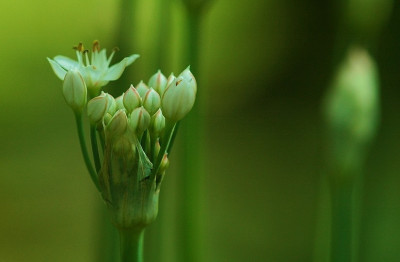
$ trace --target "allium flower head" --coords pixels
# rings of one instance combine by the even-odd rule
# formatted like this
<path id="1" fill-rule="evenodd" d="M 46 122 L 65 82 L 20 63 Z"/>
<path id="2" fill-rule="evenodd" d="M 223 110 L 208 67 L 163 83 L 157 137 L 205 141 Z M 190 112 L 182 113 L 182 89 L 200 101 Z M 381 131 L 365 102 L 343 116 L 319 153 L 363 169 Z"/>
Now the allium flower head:
<path id="1" fill-rule="evenodd" d="M 126 57 L 118 63 L 110 66 L 111 61 L 116 51 L 115 48 L 107 59 L 106 49 L 100 50 L 100 46 L 98 41 L 94 41 L 91 56 L 89 59 L 89 50 L 85 49 L 82 43 L 80 43 L 74 48 L 76 51 L 77 61 L 67 57 L 59 55 L 52 59 L 48 58 L 53 70 L 58 77 L 63 80 L 68 70 L 77 69 L 83 77 L 88 88 L 89 93 L 93 96 L 98 95 L 100 89 L 111 81 L 117 80 L 122 74 L 126 67 L 133 63 L 139 56 L 136 54 Z"/>

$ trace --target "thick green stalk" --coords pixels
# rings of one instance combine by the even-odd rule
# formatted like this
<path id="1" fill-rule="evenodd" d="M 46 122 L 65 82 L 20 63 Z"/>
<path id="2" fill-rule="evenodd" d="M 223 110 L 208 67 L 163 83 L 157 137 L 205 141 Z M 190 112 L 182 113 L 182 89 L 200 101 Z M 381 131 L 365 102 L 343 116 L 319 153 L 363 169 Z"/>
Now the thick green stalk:
<path id="1" fill-rule="evenodd" d="M 143 230 L 133 231 L 126 231 L 122 230 L 118 233 L 120 233 L 121 255 L 121 262 L 143 262 L 143 248 L 144 230 L 142 229 Z"/>
<path id="2" fill-rule="evenodd" d="M 201 150 L 203 143 L 203 134 L 204 126 L 201 118 L 202 104 L 202 97 L 204 90 L 199 80 L 199 87 L 196 98 L 196 103 L 192 110 L 183 121 L 181 128 L 183 136 L 183 144 L 184 150 L 182 174 L 180 178 L 182 182 L 182 201 L 181 206 L 183 210 L 181 237 L 183 237 L 182 256 L 180 261 L 189 262 L 200 261 L 200 227 L 199 223 L 200 213 L 200 202 L 201 183 L 203 160 Z M 201 13 L 188 12 L 187 25 L 188 23 L 187 34 L 187 60 L 191 66 L 191 70 L 196 77 L 201 79 L 199 73 L 199 42 Z"/>
<path id="3" fill-rule="evenodd" d="M 118 20 L 114 31 L 116 42 L 116 44 L 120 51 L 116 53 L 115 59 L 121 59 L 135 52 L 134 44 L 135 34 L 134 28 L 135 10 L 137 0 L 120 0 L 118 13 L 116 16 Z M 96 253 L 104 255 L 96 261 L 105 262 L 115 262 L 114 258 L 118 256 L 118 235 L 109 220 L 107 215 L 106 219 L 100 219 L 101 224 L 99 226 L 101 234 Z M 119 94 L 127 89 L 133 78 L 132 75 L 134 72 L 131 67 L 128 67 L 116 83 L 114 88 L 115 94 Z M 102 150 L 104 151 L 105 145 L 104 132 L 98 134 Z M 98 216 L 106 216 L 106 214 L 103 207 L 99 207 Z M 108 247 L 105 250 L 104 247 Z"/>
<path id="4" fill-rule="evenodd" d="M 342 183 L 344 184 L 331 185 L 331 210 L 332 214 L 331 227 L 331 254 L 330 252 L 331 262 L 351 262 L 354 254 L 354 243 L 353 239 L 354 229 L 354 198 L 353 194 L 354 190 L 354 182 Z"/>
<path id="5" fill-rule="evenodd" d="M 83 157 L 91 178 L 97 189 L 99 190 L 99 186 L 98 182 L 97 173 L 92 164 L 89 155 L 86 144 L 86 142 L 83 128 L 82 115 L 77 113 L 76 112 L 75 117 L 79 139 L 81 149 Z"/>

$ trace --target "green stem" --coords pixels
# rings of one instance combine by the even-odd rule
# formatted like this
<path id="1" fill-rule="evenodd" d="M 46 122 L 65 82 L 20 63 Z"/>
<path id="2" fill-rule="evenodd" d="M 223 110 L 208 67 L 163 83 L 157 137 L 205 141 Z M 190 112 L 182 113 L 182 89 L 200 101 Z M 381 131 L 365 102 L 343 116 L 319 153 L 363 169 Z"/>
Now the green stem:
<path id="1" fill-rule="evenodd" d="M 134 231 L 126 231 L 122 230 L 118 233 L 120 233 L 121 253 L 121 262 L 143 262 L 143 248 L 144 230 Z"/>
<path id="2" fill-rule="evenodd" d="M 91 126 L 90 131 L 90 135 L 92 151 L 94 161 L 97 173 L 98 171 L 99 173 L 101 166 L 99 152 L 97 140 L 97 134 L 96 128 L 95 126 Z"/>
<path id="3" fill-rule="evenodd" d="M 352 182 L 348 182 L 341 184 L 331 185 L 331 214 L 332 218 L 331 223 L 331 262 L 349 262 L 353 261 L 354 249 L 353 245 L 354 223 L 353 212 L 354 214 L 354 197 L 353 199 L 354 186 Z"/>
<path id="4" fill-rule="evenodd" d="M 98 190 L 100 190 L 96 172 L 91 162 L 86 145 L 85 137 L 83 128 L 82 115 L 76 112 L 75 116 L 80 145 L 85 164 L 92 180 Z"/>
<path id="5" fill-rule="evenodd" d="M 175 141 L 176 136 L 179 129 L 180 121 L 178 121 L 175 126 L 174 131 L 171 138 L 167 149 L 168 155 L 168 157 L 170 157 L 172 148 Z"/>

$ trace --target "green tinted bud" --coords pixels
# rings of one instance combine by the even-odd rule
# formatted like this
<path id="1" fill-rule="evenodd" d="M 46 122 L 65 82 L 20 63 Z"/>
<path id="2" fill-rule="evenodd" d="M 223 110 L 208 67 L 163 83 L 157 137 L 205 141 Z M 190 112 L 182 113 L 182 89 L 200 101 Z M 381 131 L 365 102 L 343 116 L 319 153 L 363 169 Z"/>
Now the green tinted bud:
<path id="1" fill-rule="evenodd" d="M 95 124 L 101 121 L 106 113 L 108 103 L 108 99 L 105 93 L 102 93 L 101 95 L 94 98 L 89 101 L 87 105 L 87 112 L 89 119 L 92 124 Z"/>
<path id="2" fill-rule="evenodd" d="M 178 77 L 181 77 L 188 81 L 196 91 L 197 93 L 197 83 L 194 77 L 194 76 L 190 70 L 190 66 L 186 68 Z"/>
<path id="3" fill-rule="evenodd" d="M 118 138 L 117 138 L 115 142 L 113 144 L 113 152 L 120 156 L 127 155 L 131 150 L 135 150 L 136 148 L 133 146 L 131 144 L 129 140 L 126 136 L 122 136 Z"/>
<path id="4" fill-rule="evenodd" d="M 160 174 L 163 174 L 169 166 L 169 160 L 167 156 L 167 154 L 164 154 L 163 158 L 160 164 L 159 171 Z"/>
<path id="5" fill-rule="evenodd" d="M 154 156 L 155 160 L 157 158 L 161 148 L 159 141 L 158 140 L 155 144 L 154 151 Z"/>
<path id="6" fill-rule="evenodd" d="M 162 114 L 161 109 L 159 109 L 151 118 L 150 128 L 149 128 L 152 135 L 152 136 L 157 137 L 159 137 L 163 130 L 165 126 L 165 118 Z"/>
<path id="7" fill-rule="evenodd" d="M 126 110 L 120 110 L 116 112 L 116 113 L 112 118 L 110 122 L 108 123 L 107 128 L 107 132 L 110 136 L 115 137 L 119 136 L 125 133 L 125 132 L 127 128 L 127 117 L 125 111 Z"/>
<path id="8" fill-rule="evenodd" d="M 359 166 L 365 159 L 366 150 L 375 135 L 379 119 L 379 84 L 377 68 L 373 60 L 364 49 L 356 49 L 352 48 L 344 62 L 340 65 L 336 74 L 325 104 L 325 116 L 328 134 L 327 147 L 327 164 L 332 166 L 331 168 L 340 172 L 329 172 L 334 182 L 339 182 L 345 180 L 354 178 L 354 175 L 358 173 Z"/>
<path id="9" fill-rule="evenodd" d="M 152 88 L 150 88 L 145 95 L 143 102 L 143 104 L 144 108 L 148 111 L 150 115 L 152 115 L 157 112 L 161 105 L 161 100 L 159 94 Z"/>
<path id="10" fill-rule="evenodd" d="M 63 83 L 63 93 L 65 100 L 70 107 L 76 112 L 81 112 L 86 104 L 87 100 L 87 89 L 86 85 L 82 76 L 78 70 L 69 70 L 66 74 Z"/>
<path id="11" fill-rule="evenodd" d="M 144 98 L 145 95 L 149 89 L 149 88 L 143 81 L 139 81 L 141 82 L 136 86 L 136 89 L 139 94 L 141 98 Z"/>
<path id="12" fill-rule="evenodd" d="M 140 137 L 143 133 L 148 127 L 150 123 L 150 116 L 148 112 L 146 111 L 144 107 L 141 107 L 134 109 L 131 114 L 129 119 L 129 123 L 130 129 L 134 132 Z"/>
<path id="13" fill-rule="evenodd" d="M 374 134 L 376 129 L 379 113 L 379 84 L 377 70 L 376 66 L 372 59 L 366 51 L 362 49 L 356 49 L 354 48 L 350 50 L 347 58 L 339 68 L 326 102 L 326 116 L 329 126 L 334 133 L 351 137 L 351 141 L 368 142 Z"/>
<path id="14" fill-rule="evenodd" d="M 112 116 L 117 111 L 117 107 L 116 102 L 113 96 L 107 93 L 106 94 L 108 100 L 108 104 L 107 113 L 111 114 Z"/>
<path id="15" fill-rule="evenodd" d="M 116 105 L 116 110 L 125 109 L 123 102 L 123 95 L 120 96 L 115 99 Z"/>
<path id="16" fill-rule="evenodd" d="M 174 79 L 172 83 L 166 89 L 162 99 L 161 106 L 162 112 L 165 118 L 173 122 L 176 122 L 182 119 L 192 108 L 194 104 L 196 95 L 196 90 L 195 85 L 193 85 L 192 81 L 187 81 L 184 77 L 179 77 Z"/>
<path id="17" fill-rule="evenodd" d="M 149 79 L 148 86 L 152 88 L 156 91 L 157 91 L 160 96 L 162 96 L 162 95 L 165 90 L 167 86 L 167 78 L 162 74 L 160 70 L 157 70 L 159 71 L 155 74 Z"/>
<path id="18" fill-rule="evenodd" d="M 139 94 L 132 84 L 129 89 L 125 92 L 123 99 L 123 101 L 124 105 L 127 110 L 128 113 L 131 113 L 133 110 L 141 105 L 141 98 Z"/>
<path id="19" fill-rule="evenodd" d="M 167 80 L 167 87 L 171 84 L 176 77 L 175 76 L 173 73 L 171 73 Z M 165 90 L 164 91 L 165 93 Z"/>

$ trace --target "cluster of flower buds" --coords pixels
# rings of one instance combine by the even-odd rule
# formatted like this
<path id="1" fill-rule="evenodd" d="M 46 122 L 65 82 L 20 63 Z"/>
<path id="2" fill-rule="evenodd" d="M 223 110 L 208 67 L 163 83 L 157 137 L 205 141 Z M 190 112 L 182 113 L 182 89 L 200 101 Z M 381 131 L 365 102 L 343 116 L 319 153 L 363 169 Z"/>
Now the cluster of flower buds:
<path id="1" fill-rule="evenodd" d="M 97 127 L 98 131 L 110 137 L 119 137 L 126 134 L 130 136 L 138 139 L 138 141 L 145 145 L 144 149 L 149 159 L 153 161 L 157 158 L 157 153 L 160 149 L 160 140 L 164 134 L 166 123 L 172 125 L 179 121 L 190 111 L 194 104 L 197 90 L 196 80 L 188 67 L 177 78 L 172 73 L 168 79 L 159 71 L 150 78 L 147 85 L 142 81 L 136 85 L 136 89 L 132 84 L 125 93 L 116 98 L 109 94 L 102 92 L 100 95 L 93 98 L 87 103 L 87 112 L 90 122 Z"/>
<path id="2" fill-rule="evenodd" d="M 103 137 L 105 144 L 104 160 L 99 177 L 100 186 L 104 197 L 114 211 L 114 222 L 121 227 L 128 228 L 138 224 L 147 224 L 153 221 L 157 214 L 158 192 L 166 170 L 169 166 L 168 153 L 171 140 L 176 122 L 180 120 L 190 111 L 193 106 L 197 89 L 196 82 L 188 67 L 176 78 L 172 73 L 168 79 L 159 71 L 151 77 L 147 86 L 142 80 L 135 88 L 132 84 L 126 92 L 116 98 L 104 92 L 90 100 L 87 105 L 87 112 L 91 122 Z M 138 211 L 134 205 L 127 205 L 123 203 L 127 199 L 148 203 L 149 207 Z M 119 190 L 122 185 L 131 189 Z M 124 210 L 117 209 L 121 205 L 125 206 Z M 127 206 L 133 207 L 127 212 Z"/>
<path id="3" fill-rule="evenodd" d="M 172 146 L 176 125 L 192 108 L 194 104 L 197 90 L 197 83 L 189 67 L 176 77 L 172 73 L 168 78 L 159 71 L 152 76 L 146 84 L 142 81 L 135 86 L 131 85 L 121 96 L 115 98 L 110 94 L 102 92 L 101 88 L 109 82 L 118 79 L 126 67 L 136 59 L 139 55 L 131 55 L 113 66 L 109 66 L 115 51 L 107 58 L 105 49 L 100 50 L 99 43 L 94 41 L 91 59 L 81 43 L 75 48 L 78 62 L 63 56 L 57 56 L 53 59 L 48 59 L 56 75 L 63 80 L 63 94 L 66 102 L 74 112 L 79 123 L 83 120 L 82 116 L 86 111 L 91 127 L 91 138 L 94 164 L 94 168 L 88 156 L 83 131 L 79 130 L 83 124 L 78 124 L 78 129 L 80 141 L 86 164 L 94 182 L 100 191 L 112 215 L 114 224 L 121 229 L 143 228 L 157 217 L 159 189 L 169 163 L 168 154 Z"/>

